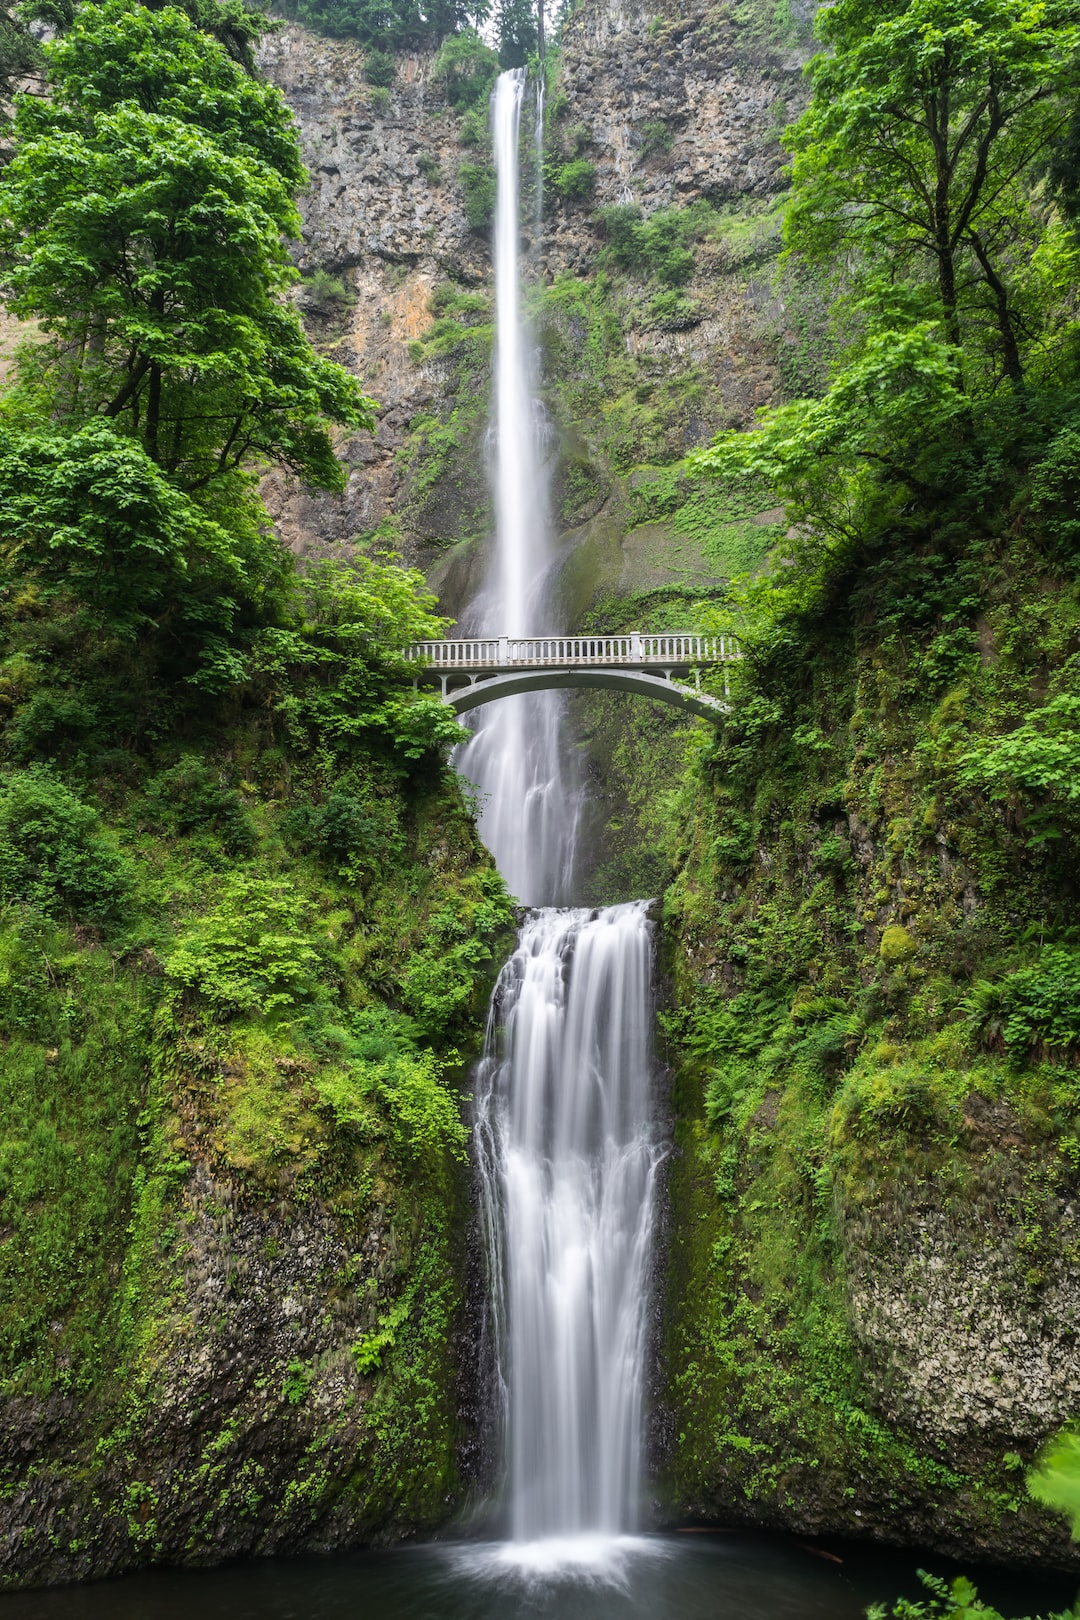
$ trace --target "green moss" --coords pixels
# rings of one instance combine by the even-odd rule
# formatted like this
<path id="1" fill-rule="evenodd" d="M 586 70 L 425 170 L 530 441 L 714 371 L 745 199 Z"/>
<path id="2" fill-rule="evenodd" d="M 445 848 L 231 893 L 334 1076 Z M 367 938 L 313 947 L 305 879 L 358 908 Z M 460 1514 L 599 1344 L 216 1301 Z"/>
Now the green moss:
<path id="1" fill-rule="evenodd" d="M 330 753 L 275 752 L 258 726 L 234 729 L 214 751 L 191 742 L 178 779 L 192 789 L 165 813 L 165 761 L 149 762 L 150 792 L 113 780 L 101 823 L 129 871 L 128 904 L 108 939 L 14 903 L 0 920 L 0 1227 L 0 1396 L 77 1399 L 84 1418 L 57 1456 L 46 1445 L 31 1466 L 61 1490 L 85 1560 L 115 1523 L 125 1527 L 121 1563 L 198 1554 L 249 1522 L 301 1533 L 345 1493 L 358 1534 L 437 1524 L 458 1492 L 454 1338 L 461 1313 L 466 1194 L 458 1050 L 476 1045 L 488 989 L 513 923 L 509 899 L 476 840 L 453 781 L 439 768 L 413 784 L 355 748 L 348 769 Z M 327 1224 L 348 1263 L 322 1286 L 328 1323 L 342 1303 L 384 1341 L 358 1401 L 323 1394 L 328 1369 L 308 1357 L 275 1360 L 271 1339 L 190 1452 L 181 1445 L 162 1476 L 144 1437 L 160 1431 L 161 1369 L 185 1354 L 191 1327 L 191 1244 L 211 1223 L 224 1288 L 220 1321 L 197 1317 L 210 1354 L 246 1284 L 250 1252 L 231 1237 L 237 1209 L 272 1233 L 312 1219 Z M 297 844 L 296 827 L 316 826 L 336 793 L 365 808 L 364 836 L 376 844 L 376 862 L 354 866 L 352 847 Z M 298 1452 L 252 1453 L 245 1389 L 252 1378 L 308 1436 Z M 362 1256 L 372 1230 L 386 1232 L 386 1261 L 374 1269 Z M 238 795 L 249 836 L 237 851 L 231 793 Z M 260 1263 L 282 1266 L 288 1249 L 269 1236 Z M 194 1524 L 186 1549 L 175 1543 L 176 1523 Z M 24 1558 L 46 1557 L 32 1535 Z M 195 830 L 178 829 L 197 810 Z"/>
<path id="2" fill-rule="evenodd" d="M 967 1432 L 962 1445 L 905 1415 L 851 1302 L 883 1266 L 901 1294 L 914 1286 L 917 1222 L 943 1218 L 948 1263 L 960 1277 L 981 1265 L 989 1242 L 1024 1300 L 1024 1320 L 1051 1334 L 1040 1292 L 1076 1249 L 1074 1230 L 1056 1214 L 1073 1194 L 1079 1107 L 1066 1009 L 1074 964 L 1075 842 L 1031 840 L 963 780 L 963 760 L 1003 731 L 1056 661 L 1066 671 L 1080 604 L 1075 582 L 1049 577 L 1031 536 L 1015 530 L 953 557 L 883 560 L 847 610 L 812 600 L 750 627 L 747 661 L 733 674 L 734 720 L 691 756 L 669 846 L 675 874 L 664 899 L 674 1006 L 664 1021 L 676 1075 L 668 1361 L 678 1439 L 666 1488 L 679 1508 L 793 1522 L 812 1509 L 819 1522 L 858 1529 L 853 1507 L 872 1503 L 877 1523 L 937 1537 L 948 1524 L 981 1548 L 1052 1536 L 995 1446 Z M 643 497 L 673 510 L 683 494 L 676 478 L 660 475 Z"/>
<path id="3" fill-rule="evenodd" d="M 895 966 L 907 960 L 914 955 L 917 948 L 916 943 L 908 929 L 898 924 L 893 924 L 883 929 L 879 947 L 879 955 L 883 964 L 887 967 Z"/>

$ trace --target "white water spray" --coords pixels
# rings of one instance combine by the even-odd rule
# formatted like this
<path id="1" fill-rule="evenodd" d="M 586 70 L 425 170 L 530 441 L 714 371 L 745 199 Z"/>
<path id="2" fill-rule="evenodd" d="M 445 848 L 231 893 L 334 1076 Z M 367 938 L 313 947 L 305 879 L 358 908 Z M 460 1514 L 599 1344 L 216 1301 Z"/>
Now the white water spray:
<path id="1" fill-rule="evenodd" d="M 601 910 L 542 910 L 533 914 L 497 984 L 477 1087 L 477 1141 L 506 1428 L 511 1526 L 515 1541 L 586 1534 L 612 1536 L 634 1529 L 640 1472 L 647 1277 L 658 1156 L 650 1108 L 651 942 L 645 901 Z"/>
<path id="2" fill-rule="evenodd" d="M 545 421 L 535 385 L 532 338 L 521 307 L 519 147 L 526 71 L 514 70 L 499 76 L 493 98 L 493 137 L 497 185 L 494 251 L 496 293 L 496 328 L 493 438 L 496 541 L 485 587 L 470 616 L 476 633 L 520 636 L 554 629 L 549 587 L 554 555 L 551 534 L 547 471 L 543 451 Z M 460 773 L 482 790 L 480 830 L 511 891 L 525 904 L 562 903 L 571 897 L 580 795 L 569 768 L 562 724 L 564 704 L 554 692 L 505 699 L 482 711 L 478 729 L 455 761 Z"/>

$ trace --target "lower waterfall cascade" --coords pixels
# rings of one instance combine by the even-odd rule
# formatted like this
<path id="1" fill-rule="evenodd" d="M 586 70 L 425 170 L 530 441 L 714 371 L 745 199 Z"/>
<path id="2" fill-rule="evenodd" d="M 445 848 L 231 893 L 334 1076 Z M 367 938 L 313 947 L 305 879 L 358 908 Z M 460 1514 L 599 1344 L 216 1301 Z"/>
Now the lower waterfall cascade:
<path id="1" fill-rule="evenodd" d="M 659 1153 L 651 1118 L 652 943 L 645 901 L 595 911 L 542 909 L 530 915 L 495 988 L 477 1083 L 476 1136 L 503 1408 L 510 1529 L 517 1542 L 587 1533 L 613 1536 L 635 1528 L 640 1470 L 646 1291 Z"/>

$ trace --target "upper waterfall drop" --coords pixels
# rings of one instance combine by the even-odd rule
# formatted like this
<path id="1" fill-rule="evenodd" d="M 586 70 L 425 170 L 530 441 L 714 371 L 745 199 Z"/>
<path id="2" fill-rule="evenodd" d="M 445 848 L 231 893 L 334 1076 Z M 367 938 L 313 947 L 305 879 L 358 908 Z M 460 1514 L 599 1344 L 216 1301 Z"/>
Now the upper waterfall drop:
<path id="1" fill-rule="evenodd" d="M 492 97 L 492 127 L 497 193 L 493 242 L 496 306 L 493 407 L 493 485 L 496 534 L 484 588 L 468 613 L 475 631 L 519 636 L 554 629 L 550 579 L 555 558 L 550 516 L 549 473 L 544 452 L 546 422 L 536 383 L 534 341 L 522 304 L 520 154 L 522 114 L 526 102 L 527 76 L 523 68 L 500 74 Z M 480 831 L 511 891 L 526 905 L 567 903 L 572 897 L 580 793 L 563 730 L 564 702 L 556 693 L 506 699 L 482 715 L 473 738 L 459 751 L 456 768 L 481 791 Z"/>

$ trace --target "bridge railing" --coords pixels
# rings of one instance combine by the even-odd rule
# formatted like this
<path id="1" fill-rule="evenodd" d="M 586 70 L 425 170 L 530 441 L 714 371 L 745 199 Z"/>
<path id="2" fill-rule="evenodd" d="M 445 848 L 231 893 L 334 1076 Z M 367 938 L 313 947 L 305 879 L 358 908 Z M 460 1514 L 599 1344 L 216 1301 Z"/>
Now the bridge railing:
<path id="1" fill-rule="evenodd" d="M 557 666 L 622 666 L 702 664 L 735 661 L 742 656 L 736 637 L 728 635 L 709 636 L 673 633 L 658 634 L 630 633 L 619 636 L 515 637 L 468 638 L 418 642 L 405 649 L 405 656 L 438 670 Z"/>

